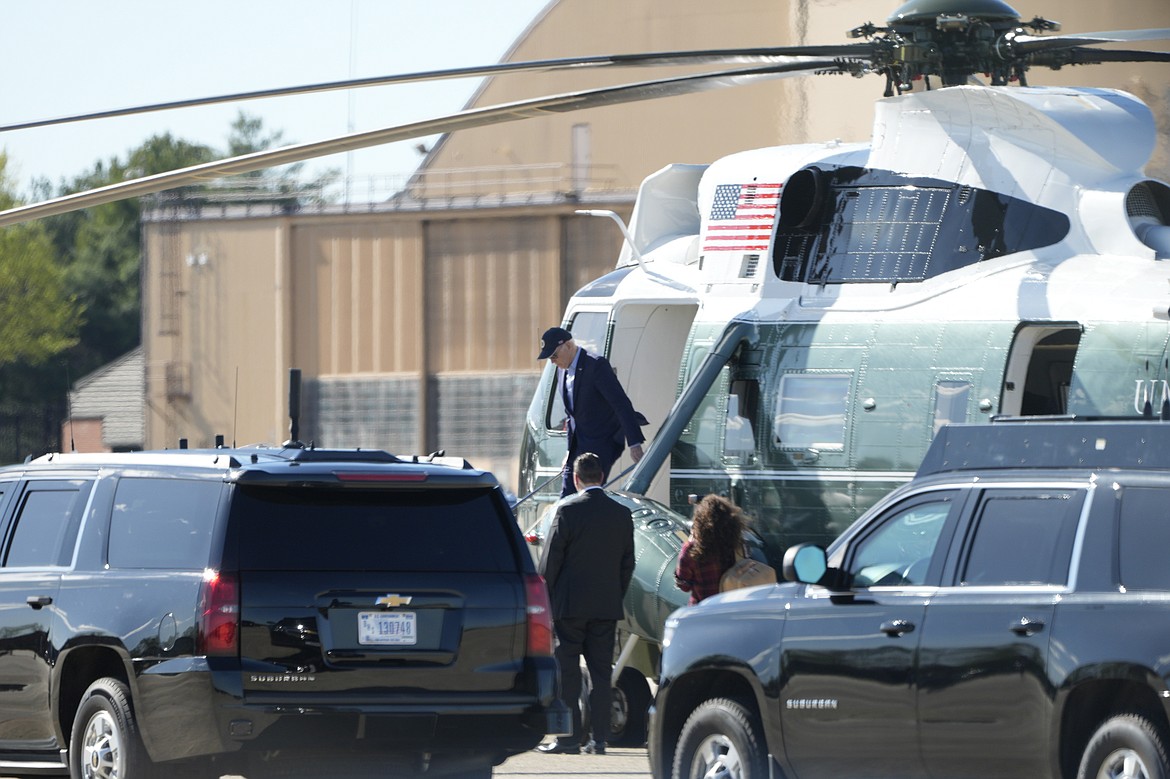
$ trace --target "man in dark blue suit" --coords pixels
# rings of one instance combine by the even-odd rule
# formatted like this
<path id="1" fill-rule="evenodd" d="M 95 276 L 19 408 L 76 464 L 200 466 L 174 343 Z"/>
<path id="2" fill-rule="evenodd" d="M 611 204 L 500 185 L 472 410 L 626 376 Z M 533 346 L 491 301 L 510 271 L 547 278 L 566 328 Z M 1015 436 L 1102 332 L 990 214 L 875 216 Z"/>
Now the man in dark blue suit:
<path id="1" fill-rule="evenodd" d="M 644 416 L 635 411 L 611 366 L 604 357 L 593 355 L 576 345 L 570 332 L 560 327 L 552 327 L 542 335 L 539 359 L 550 359 L 558 369 L 557 385 L 568 415 L 568 454 L 563 466 L 561 497 L 576 492 L 571 466 L 578 455 L 587 452 L 594 452 L 600 460 L 603 471 L 603 483 L 608 480 L 610 470 L 628 442 L 631 456 L 636 463 L 643 455 L 642 443 L 645 439 L 640 428 L 648 423 Z"/>
<path id="2" fill-rule="evenodd" d="M 581 751 L 604 755 L 610 727 L 612 695 L 611 680 L 616 624 L 624 615 L 623 600 L 631 580 L 635 562 L 632 517 L 629 509 L 601 489 L 602 473 L 598 456 L 587 452 L 574 459 L 574 476 L 580 492 L 558 502 L 537 569 L 548 584 L 557 644 L 555 654 L 560 669 L 561 697 L 572 713 L 573 733 L 537 747 L 544 753 L 576 754 Z M 582 681 L 579 662 L 583 658 L 590 677 L 590 740 L 585 739 L 586 730 L 579 703 Z"/>

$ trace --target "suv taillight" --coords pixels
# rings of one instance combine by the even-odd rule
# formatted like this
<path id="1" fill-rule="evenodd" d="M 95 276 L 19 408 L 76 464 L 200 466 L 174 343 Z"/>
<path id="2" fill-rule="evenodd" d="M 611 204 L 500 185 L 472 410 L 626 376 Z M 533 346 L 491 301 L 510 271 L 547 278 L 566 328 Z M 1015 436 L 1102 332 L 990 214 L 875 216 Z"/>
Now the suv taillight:
<path id="1" fill-rule="evenodd" d="M 205 572 L 200 599 L 200 620 L 197 653 L 207 656 L 236 656 L 238 652 L 239 624 L 239 603 L 238 580 L 234 574 L 210 571 Z"/>
<path id="2" fill-rule="evenodd" d="M 526 607 L 527 619 L 527 655 L 532 656 L 553 656 L 553 626 L 550 601 L 546 584 L 543 578 L 537 574 L 528 574 L 525 579 L 527 603 Z"/>

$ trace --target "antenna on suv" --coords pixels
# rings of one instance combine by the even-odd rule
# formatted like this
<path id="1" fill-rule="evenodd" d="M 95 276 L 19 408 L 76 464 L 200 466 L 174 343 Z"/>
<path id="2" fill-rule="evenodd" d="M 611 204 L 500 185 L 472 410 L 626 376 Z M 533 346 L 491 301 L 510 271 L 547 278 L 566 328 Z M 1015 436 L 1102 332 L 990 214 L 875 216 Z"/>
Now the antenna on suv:
<path id="1" fill-rule="evenodd" d="M 290 447 L 304 448 L 299 439 L 299 422 L 301 379 L 301 370 L 293 367 L 289 372 L 289 389 L 288 402 L 290 422 L 290 438 L 283 446 Z"/>

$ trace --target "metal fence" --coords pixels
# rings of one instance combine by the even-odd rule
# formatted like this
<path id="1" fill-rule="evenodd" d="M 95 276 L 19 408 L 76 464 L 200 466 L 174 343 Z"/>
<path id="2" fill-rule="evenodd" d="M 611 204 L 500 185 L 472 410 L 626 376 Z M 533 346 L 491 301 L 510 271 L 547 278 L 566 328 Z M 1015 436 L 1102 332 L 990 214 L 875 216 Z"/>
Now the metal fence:
<path id="1" fill-rule="evenodd" d="M 30 457 L 36 457 L 49 452 L 59 451 L 61 447 L 61 426 L 66 416 L 65 403 L 57 401 L 34 404 L 0 403 L 0 464 L 19 463 Z"/>

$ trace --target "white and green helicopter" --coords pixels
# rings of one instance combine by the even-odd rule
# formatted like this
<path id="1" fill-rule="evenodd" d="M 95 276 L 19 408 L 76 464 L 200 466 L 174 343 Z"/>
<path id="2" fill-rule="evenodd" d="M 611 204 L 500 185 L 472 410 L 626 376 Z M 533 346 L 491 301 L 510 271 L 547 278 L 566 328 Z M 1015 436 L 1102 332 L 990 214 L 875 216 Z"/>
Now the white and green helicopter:
<path id="1" fill-rule="evenodd" d="M 653 423 L 644 459 L 619 463 L 621 490 L 650 496 L 685 514 L 695 494 L 727 493 L 753 517 L 769 561 L 778 566 L 788 545 L 805 541 L 828 542 L 879 497 L 912 476 L 935 432 L 945 423 L 987 420 L 996 415 L 1107 417 L 1170 415 L 1170 186 L 1142 173 L 1157 140 L 1152 112 L 1134 96 L 1115 90 L 1023 86 L 1028 65 L 1100 61 L 1092 43 L 1165 37 L 1165 29 L 1052 37 L 1026 34 L 1015 11 L 998 0 L 970 3 L 919 0 L 901 6 L 883 29 L 858 29 L 873 49 L 864 66 L 887 76 L 888 95 L 878 103 L 871 142 L 803 144 L 744 151 L 705 165 L 670 165 L 644 180 L 614 270 L 575 293 L 561 322 L 585 347 L 608 356 L 635 404 Z M 555 496 L 565 445 L 554 367 L 547 366 L 532 401 L 525 425 L 520 491 L 534 496 L 519 509 L 529 524 Z M 911 79 L 922 76 L 943 88 L 910 91 Z M 990 74 L 990 86 L 967 85 L 975 72 Z M 1055 25 L 1038 18 L 1026 25 L 1039 32 Z M 1166 61 L 1170 55 L 1144 52 L 1140 57 Z"/>

